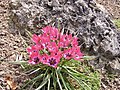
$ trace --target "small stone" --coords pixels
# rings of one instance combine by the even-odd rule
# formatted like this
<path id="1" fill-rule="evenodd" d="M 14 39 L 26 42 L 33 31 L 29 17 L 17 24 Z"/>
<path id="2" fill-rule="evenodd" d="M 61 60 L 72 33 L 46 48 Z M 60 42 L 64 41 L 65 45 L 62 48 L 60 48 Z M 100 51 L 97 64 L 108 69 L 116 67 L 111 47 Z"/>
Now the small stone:
<path id="1" fill-rule="evenodd" d="M 10 90 L 10 88 L 8 84 L 6 87 L 7 90 Z"/>
<path id="2" fill-rule="evenodd" d="M 0 71 L 0 76 L 4 74 L 5 72 L 4 71 Z"/>

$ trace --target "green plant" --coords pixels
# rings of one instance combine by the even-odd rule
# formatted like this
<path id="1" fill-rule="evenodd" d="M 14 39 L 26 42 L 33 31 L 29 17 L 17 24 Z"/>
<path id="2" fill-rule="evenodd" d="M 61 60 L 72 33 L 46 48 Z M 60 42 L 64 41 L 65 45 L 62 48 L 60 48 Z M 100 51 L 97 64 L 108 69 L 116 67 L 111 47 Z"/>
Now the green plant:
<path id="1" fill-rule="evenodd" d="M 120 19 L 117 19 L 113 20 L 113 21 L 117 27 L 118 28 L 120 28 Z"/>
<path id="2" fill-rule="evenodd" d="M 21 57 L 17 58 L 17 59 L 16 63 L 20 63 L 23 68 L 24 69 L 28 72 L 31 72 L 27 75 L 31 77 L 30 80 L 26 81 L 26 83 L 22 88 L 22 90 L 26 89 L 26 87 L 29 87 L 29 90 L 32 90 L 30 89 L 34 88 L 34 90 L 99 90 L 100 86 L 100 78 L 99 73 L 92 68 L 93 67 L 88 66 L 88 64 L 83 62 L 84 60 L 88 60 L 91 58 L 95 58 L 93 57 L 87 56 L 83 56 L 83 53 L 81 53 L 80 48 L 78 45 L 78 39 L 76 36 L 72 36 L 72 34 L 61 34 L 57 28 L 53 28 L 53 27 L 48 26 L 42 29 L 43 33 L 39 35 L 34 34 L 32 38 L 32 39 L 35 44 L 28 48 L 27 47 L 27 51 L 29 54 L 29 61 L 22 61 Z"/>
<path id="3" fill-rule="evenodd" d="M 25 85 L 22 88 L 22 90 L 26 90 L 26 88 L 35 88 L 35 90 L 99 90 L 100 88 L 100 75 L 98 71 L 96 71 L 92 68 L 86 64 L 86 63 L 73 60 L 70 61 L 60 67 L 56 68 L 50 67 L 46 65 L 46 66 L 41 65 L 43 64 L 35 65 L 36 66 L 31 65 L 26 62 L 23 62 L 21 63 L 24 68 L 27 72 L 31 72 L 28 75 L 31 77 L 30 80 L 26 81 Z"/>

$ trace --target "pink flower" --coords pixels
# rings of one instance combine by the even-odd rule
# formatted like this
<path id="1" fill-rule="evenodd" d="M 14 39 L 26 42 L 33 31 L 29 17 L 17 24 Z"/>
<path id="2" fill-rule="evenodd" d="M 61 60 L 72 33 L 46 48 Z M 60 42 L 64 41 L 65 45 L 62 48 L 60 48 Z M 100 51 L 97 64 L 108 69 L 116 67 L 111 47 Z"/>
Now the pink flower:
<path id="1" fill-rule="evenodd" d="M 59 47 L 65 48 L 69 46 L 72 40 L 72 35 L 70 34 L 68 35 L 60 35 L 60 40 L 58 44 Z"/>
<path id="2" fill-rule="evenodd" d="M 42 28 L 43 33 L 48 34 L 50 34 L 51 30 L 52 32 L 53 27 L 49 26 L 45 26 L 47 27 Z"/>
<path id="3" fill-rule="evenodd" d="M 74 47 L 72 47 L 72 50 L 75 52 L 81 52 L 80 49 L 80 47 L 78 46 Z"/>
<path id="4" fill-rule="evenodd" d="M 36 43 L 39 43 L 41 39 L 40 40 L 40 36 L 37 36 L 35 33 L 32 37 L 32 41 Z"/>
<path id="5" fill-rule="evenodd" d="M 56 56 L 49 56 L 47 60 L 47 63 L 46 64 L 54 68 L 57 68 L 58 63 L 59 65 L 60 59 L 60 58 Z"/>
<path id="6" fill-rule="evenodd" d="M 44 34 L 42 34 L 41 37 L 41 45 L 45 48 L 47 48 L 47 46 L 50 42 L 50 39 L 48 35 Z"/>
<path id="7" fill-rule="evenodd" d="M 73 59 L 77 60 L 80 60 L 81 59 L 83 55 L 80 50 L 80 47 L 78 46 L 75 48 L 73 48 L 73 57 L 72 55 Z"/>
<path id="8" fill-rule="evenodd" d="M 73 38 L 72 35 L 73 34 L 69 34 L 67 37 L 69 42 L 71 42 Z"/>
<path id="9" fill-rule="evenodd" d="M 78 40 L 77 42 L 78 38 L 76 37 L 74 37 L 71 43 L 72 46 L 74 47 L 78 46 Z"/>
<path id="10" fill-rule="evenodd" d="M 50 33 L 50 39 L 53 40 L 58 40 L 59 36 L 59 32 L 57 28 L 52 28 L 51 32 Z"/>
<path id="11" fill-rule="evenodd" d="M 64 48 L 65 48 L 69 45 L 69 41 L 66 40 L 64 35 L 62 35 L 61 34 L 60 39 L 58 43 L 58 46 Z"/>
<path id="12" fill-rule="evenodd" d="M 29 64 L 34 64 L 32 65 L 37 64 L 40 62 L 40 56 L 37 52 L 33 52 L 30 56 L 31 59 L 27 62 L 29 62 Z"/>
<path id="13" fill-rule="evenodd" d="M 38 52 L 38 48 L 37 50 L 36 46 L 32 46 L 28 48 L 27 47 L 27 51 L 30 55 L 31 54 L 34 52 Z"/>
<path id="14" fill-rule="evenodd" d="M 58 48 L 59 49 L 56 43 L 57 42 L 52 42 L 50 43 L 49 43 L 47 47 L 48 49 L 51 53 L 54 52 L 58 52 Z"/>
<path id="15" fill-rule="evenodd" d="M 73 55 L 73 58 L 76 60 L 80 60 L 83 56 L 83 54 L 79 52 L 80 53 L 75 53 L 75 55 Z"/>
<path id="16" fill-rule="evenodd" d="M 51 52 L 51 55 L 58 56 L 56 57 L 62 58 L 62 53 L 64 52 L 60 51 L 56 51 L 58 52 Z"/>
<path id="17" fill-rule="evenodd" d="M 41 63 L 46 64 L 47 63 L 48 55 L 47 54 L 43 54 L 42 56 L 41 54 L 40 61 Z"/>
<path id="18" fill-rule="evenodd" d="M 42 44 L 37 44 L 34 46 L 37 51 L 43 50 L 44 48 Z"/>
<path id="19" fill-rule="evenodd" d="M 69 60 L 70 59 L 72 58 L 72 54 L 73 52 L 71 48 L 64 50 L 63 55 L 64 58 Z"/>
<path id="20" fill-rule="evenodd" d="M 31 48 L 27 48 L 27 52 L 30 54 L 30 58 L 29 63 L 32 64 L 37 64 L 41 63 L 45 64 L 54 68 L 58 68 L 57 67 L 60 61 L 60 59 L 64 57 L 67 60 L 69 60 L 73 58 L 75 60 L 80 60 L 83 55 L 80 50 L 80 47 L 78 45 L 78 40 L 77 42 L 78 38 L 76 37 L 72 37 L 72 34 L 66 35 L 68 34 L 62 34 L 64 35 L 60 34 L 60 33 L 58 29 L 50 26 L 47 26 L 42 29 L 42 31 L 43 33 L 39 35 L 34 34 L 32 37 L 32 41 L 35 42 L 35 45 L 30 47 Z"/>

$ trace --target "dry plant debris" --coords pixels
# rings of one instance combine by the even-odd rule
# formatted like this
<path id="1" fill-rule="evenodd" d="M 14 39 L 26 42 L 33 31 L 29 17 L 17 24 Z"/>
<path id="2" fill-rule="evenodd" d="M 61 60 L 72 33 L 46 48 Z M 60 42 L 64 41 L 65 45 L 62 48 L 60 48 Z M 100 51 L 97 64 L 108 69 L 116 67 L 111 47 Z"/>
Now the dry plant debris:
<path id="1" fill-rule="evenodd" d="M 11 75 L 7 75 L 6 77 L 5 75 L 5 80 L 9 86 L 12 90 L 16 90 L 17 89 L 17 85 L 12 76 Z"/>

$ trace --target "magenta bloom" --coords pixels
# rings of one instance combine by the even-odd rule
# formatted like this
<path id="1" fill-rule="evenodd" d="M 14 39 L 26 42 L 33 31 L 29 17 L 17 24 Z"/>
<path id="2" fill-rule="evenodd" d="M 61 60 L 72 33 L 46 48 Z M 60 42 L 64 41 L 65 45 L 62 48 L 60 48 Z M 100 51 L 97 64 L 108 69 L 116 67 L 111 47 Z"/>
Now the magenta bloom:
<path id="1" fill-rule="evenodd" d="M 65 50 L 63 54 L 63 56 L 64 58 L 69 60 L 72 59 L 72 54 L 73 52 L 71 48 L 66 50 Z"/>
<path id="2" fill-rule="evenodd" d="M 36 44 L 30 47 L 31 48 L 27 48 L 27 51 L 30 55 L 30 60 L 28 62 L 31 64 L 38 64 L 40 63 L 50 66 L 54 68 L 57 68 L 59 63 L 62 58 L 65 58 L 65 60 L 69 60 L 73 59 L 76 60 L 80 60 L 83 55 L 80 50 L 80 47 L 78 45 L 78 39 L 77 37 L 73 37 L 72 34 L 64 34 L 62 35 L 57 28 L 49 26 L 47 26 L 42 29 L 42 34 L 38 35 L 34 34 L 32 37 L 32 41 Z"/>
<path id="3" fill-rule="evenodd" d="M 37 44 L 34 46 L 37 51 L 43 50 L 44 48 L 42 44 Z"/>
<path id="4" fill-rule="evenodd" d="M 41 63 L 46 64 L 47 63 L 48 55 L 47 54 L 43 54 L 42 56 L 41 54 L 40 61 Z"/>
<path id="5" fill-rule="evenodd" d="M 57 68 L 58 63 L 59 65 L 60 59 L 60 58 L 56 56 L 49 56 L 47 60 L 47 63 L 46 64 L 52 67 Z"/>
<path id="6" fill-rule="evenodd" d="M 72 49 L 73 51 L 73 59 L 78 60 L 80 60 L 83 56 L 83 55 L 80 50 L 80 47 L 78 45 L 77 47 Z"/>
<path id="7" fill-rule="evenodd" d="M 52 32 L 53 27 L 49 26 L 45 26 L 47 27 L 42 28 L 43 33 L 48 34 L 50 34 L 51 30 Z"/>
<path id="8" fill-rule="evenodd" d="M 76 37 L 74 37 L 71 43 L 73 47 L 79 46 L 78 45 L 78 40 L 77 42 L 78 38 Z"/>
<path id="9" fill-rule="evenodd" d="M 41 45 L 45 48 L 47 48 L 47 46 L 50 42 L 50 39 L 48 35 L 46 34 L 42 34 L 41 37 Z"/>
<path id="10" fill-rule="evenodd" d="M 65 35 L 61 35 L 60 38 L 60 42 L 59 40 L 58 46 L 64 48 L 68 47 L 69 43 L 69 42 L 66 38 L 65 40 Z"/>
<path id="11" fill-rule="evenodd" d="M 29 63 L 35 65 L 33 64 L 38 64 L 40 61 L 40 56 L 37 52 L 33 52 L 30 56 L 30 60 L 28 61 Z"/>
<path id="12" fill-rule="evenodd" d="M 64 35 L 60 35 L 60 40 L 58 44 L 59 47 L 65 48 L 69 46 L 72 40 L 72 35 L 71 34 L 67 35 L 68 34 Z"/>
<path id="13" fill-rule="evenodd" d="M 30 55 L 31 54 L 34 52 L 38 52 L 38 48 L 37 50 L 36 46 L 32 46 L 28 48 L 27 47 L 27 51 Z"/>
<path id="14" fill-rule="evenodd" d="M 32 37 L 32 41 L 36 43 L 36 44 L 40 42 L 41 38 L 40 40 L 40 36 L 37 36 L 35 33 Z"/>
<path id="15" fill-rule="evenodd" d="M 59 33 L 58 29 L 54 28 L 53 28 L 50 33 L 50 39 L 53 40 L 58 40 L 60 34 Z"/>
<path id="16" fill-rule="evenodd" d="M 52 43 L 49 43 L 47 47 L 49 51 L 49 52 L 53 53 L 54 52 L 58 52 L 59 49 L 56 43 L 54 42 L 50 42 Z"/>
<path id="17" fill-rule="evenodd" d="M 62 53 L 64 52 L 60 51 L 56 51 L 58 52 L 51 52 L 51 55 L 59 56 L 59 58 L 62 58 Z"/>
<path id="18" fill-rule="evenodd" d="M 59 30 L 56 28 L 50 26 L 46 26 L 46 27 L 42 29 L 43 33 L 47 34 L 48 36 L 49 34 L 49 38 L 52 40 L 58 40 L 59 36 Z"/>

